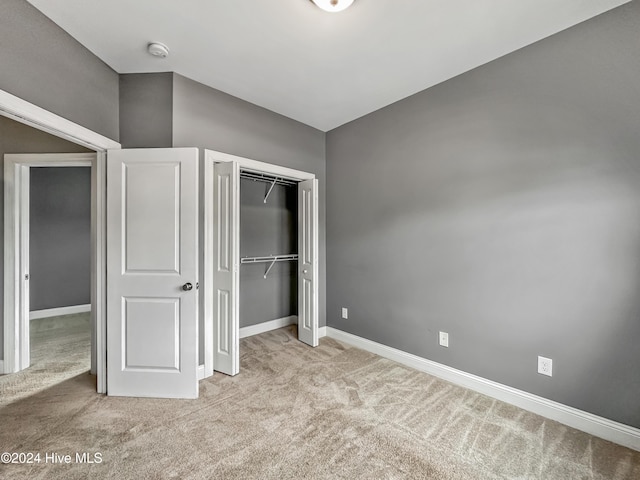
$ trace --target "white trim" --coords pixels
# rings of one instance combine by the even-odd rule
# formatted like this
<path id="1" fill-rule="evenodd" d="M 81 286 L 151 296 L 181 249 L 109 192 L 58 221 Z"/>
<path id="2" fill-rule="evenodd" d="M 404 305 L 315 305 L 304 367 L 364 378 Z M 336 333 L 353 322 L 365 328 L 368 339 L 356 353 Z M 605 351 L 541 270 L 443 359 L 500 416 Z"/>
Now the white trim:
<path id="1" fill-rule="evenodd" d="M 204 379 L 205 377 L 205 365 L 203 364 L 204 365 L 199 365 L 197 371 L 197 379 L 200 380 Z"/>
<path id="2" fill-rule="evenodd" d="M 30 320 L 59 316 L 66 315 L 89 312 L 91 311 L 91 304 L 84 304 L 82 305 L 77 305 L 64 307 L 60 307 L 40 310 L 30 312 L 29 315 Z"/>
<path id="3" fill-rule="evenodd" d="M 426 359 L 331 327 L 326 327 L 326 332 L 329 337 L 446 380 L 452 383 L 462 386 L 548 418 L 593 435 L 629 448 L 640 451 L 640 429 L 635 428 L 553 401 L 480 377 Z"/>
<path id="4" fill-rule="evenodd" d="M 290 316 L 263 322 L 259 324 L 243 327 L 239 329 L 239 338 L 244 338 L 270 331 L 290 325 L 297 324 L 299 316 L 295 315 Z"/>
<path id="5" fill-rule="evenodd" d="M 0 374 L 4 374 L 5 373 L 4 370 L 4 361 L 2 360 L 0 360 Z"/>
<path id="6" fill-rule="evenodd" d="M 7 372 L 13 373 L 27 368 L 30 364 L 29 320 L 30 316 L 28 311 L 29 281 L 25 280 L 29 273 L 29 184 L 30 168 L 42 166 L 59 167 L 74 167 L 78 166 L 89 167 L 93 170 L 97 165 L 97 153 L 76 153 L 72 154 L 4 154 L 5 203 L 4 208 L 4 263 L 4 358 Z M 91 215 L 92 229 L 96 223 L 96 212 L 92 209 Z M 98 193 L 92 189 L 92 206 Z M 92 265 L 92 273 L 100 268 Z"/>
<path id="7" fill-rule="evenodd" d="M 5 158 L 17 163 L 30 167 L 92 167 L 96 157 L 96 153 L 93 152 L 89 153 L 68 153 L 18 154 L 5 154 Z"/>
<path id="8" fill-rule="evenodd" d="M 120 144 L 104 136 L 28 102 L 5 91 L 0 90 L 0 113 L 8 117 L 64 139 L 97 151 L 104 151 L 108 149 L 117 149 L 121 148 Z"/>
<path id="9" fill-rule="evenodd" d="M 319 327 L 318 332 L 318 338 L 323 338 L 327 336 L 327 328 L 329 328 L 325 326 L 323 327 Z"/>
<path id="10" fill-rule="evenodd" d="M 266 173 L 271 175 L 290 178 L 294 180 L 306 180 L 315 178 L 315 174 L 310 173 L 272 164 L 233 155 L 221 152 L 210 150 L 205 150 L 205 158 L 207 163 L 226 162 L 237 162 L 242 170 L 249 170 L 261 173 Z"/>
<path id="11" fill-rule="evenodd" d="M 19 230 L 14 219 L 8 217 L 7 212 L 13 212 L 12 216 L 16 218 L 20 215 L 15 215 L 18 206 L 15 202 L 17 196 L 14 190 L 20 184 L 19 177 L 21 171 L 15 166 L 8 168 L 8 162 L 5 161 L 4 169 L 4 207 L 5 211 L 4 226 L 4 293 L 3 334 L 4 344 L 3 357 L 6 373 L 13 373 L 20 370 L 20 341 L 19 328 L 20 322 L 15 318 L 17 314 L 16 309 L 19 304 L 19 289 L 15 282 L 15 277 L 19 275 L 19 261 L 16 257 L 16 250 L 20 242 L 19 237 Z"/>
<path id="12" fill-rule="evenodd" d="M 107 354 L 106 317 L 107 313 L 106 304 L 106 178 L 106 168 L 107 154 L 104 150 L 96 153 L 95 168 L 92 168 L 92 208 L 91 245 L 92 268 L 91 289 L 92 321 L 93 327 L 92 332 L 94 336 L 92 340 L 95 353 L 92 357 L 91 373 L 97 376 L 97 393 L 107 393 L 107 371 L 106 362 Z"/>

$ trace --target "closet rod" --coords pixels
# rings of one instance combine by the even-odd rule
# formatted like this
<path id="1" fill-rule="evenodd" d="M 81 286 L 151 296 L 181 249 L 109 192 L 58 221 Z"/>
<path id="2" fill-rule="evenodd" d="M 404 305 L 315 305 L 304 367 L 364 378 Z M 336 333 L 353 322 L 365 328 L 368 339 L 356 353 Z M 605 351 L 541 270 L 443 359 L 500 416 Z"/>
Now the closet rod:
<path id="1" fill-rule="evenodd" d="M 255 181 L 261 181 L 269 183 L 274 183 L 281 185 L 288 186 L 292 186 L 297 185 L 297 181 L 284 177 L 273 176 L 261 173 L 244 170 L 241 170 L 240 175 L 241 178 L 249 179 Z"/>
<path id="2" fill-rule="evenodd" d="M 266 279 L 269 272 L 273 266 L 276 262 L 285 261 L 298 261 L 298 254 L 289 254 L 285 255 L 266 256 L 254 257 L 245 257 L 241 258 L 241 264 L 256 263 L 271 263 L 265 272 L 264 277 Z"/>

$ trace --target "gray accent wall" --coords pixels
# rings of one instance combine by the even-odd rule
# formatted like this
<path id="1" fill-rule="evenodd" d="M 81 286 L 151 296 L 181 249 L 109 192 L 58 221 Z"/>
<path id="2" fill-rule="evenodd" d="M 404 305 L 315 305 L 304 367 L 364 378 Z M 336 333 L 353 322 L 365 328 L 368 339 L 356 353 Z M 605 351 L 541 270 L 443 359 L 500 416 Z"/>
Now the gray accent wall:
<path id="1" fill-rule="evenodd" d="M 297 253 L 297 188 L 279 185 L 275 185 L 265 204 L 264 199 L 271 185 L 264 182 L 242 179 L 240 191 L 240 256 L 264 256 Z M 297 262 L 275 262 L 265 280 L 264 275 L 270 263 L 242 264 L 240 267 L 240 300 L 239 313 L 240 327 L 252 325 L 297 314 Z"/>
<path id="2" fill-rule="evenodd" d="M 120 75 L 120 142 L 123 148 L 163 148 L 172 146 L 173 73 L 149 73 L 145 74 L 126 74 Z"/>
<path id="3" fill-rule="evenodd" d="M 91 266 L 91 167 L 39 167 L 30 169 L 30 283 L 30 311 L 70 306 L 90 304 Z"/>
<path id="4" fill-rule="evenodd" d="M 327 323 L 331 326 L 497 382 L 636 427 L 640 427 L 640 171 L 640 3 L 633 2 L 336 129 L 327 134 Z M 537 355 L 553 358 L 553 378 L 537 374 Z M 449 332 L 449 349 L 438 346 L 438 331 Z M 349 307 L 349 320 L 341 320 L 340 307 Z"/>
<path id="5" fill-rule="evenodd" d="M 117 141 L 119 136 L 118 125 L 118 74 L 25 0 L 1 0 L 0 9 L 0 88 L 25 100 Z"/>
<path id="6" fill-rule="evenodd" d="M 0 250 L 4 249 L 4 154 L 9 153 L 76 153 L 89 152 L 85 148 L 7 118 L 0 115 L 0 242 Z M 0 274 L 0 312 L 3 312 L 3 304 L 4 276 Z M 3 352 L 3 338 L 4 324 L 0 320 L 0 352 Z M 0 254 L 0 265 L 3 265 L 4 257 Z"/>

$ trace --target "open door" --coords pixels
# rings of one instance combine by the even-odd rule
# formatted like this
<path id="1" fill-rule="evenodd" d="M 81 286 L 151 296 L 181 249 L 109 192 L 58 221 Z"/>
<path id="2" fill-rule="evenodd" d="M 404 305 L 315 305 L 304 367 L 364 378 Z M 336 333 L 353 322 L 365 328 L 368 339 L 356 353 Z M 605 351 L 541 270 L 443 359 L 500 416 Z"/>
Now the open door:
<path id="1" fill-rule="evenodd" d="M 107 164 L 107 341 L 107 391 L 108 395 L 175 398 L 198 398 L 197 368 L 198 364 L 198 188 L 197 169 L 199 156 L 196 148 L 109 150 Z"/>
<path id="2" fill-rule="evenodd" d="M 302 180 L 298 185 L 298 286 L 298 334 L 299 340 L 313 347 L 318 345 L 318 232 L 318 183 L 317 179 Z"/>
<path id="3" fill-rule="evenodd" d="M 215 163 L 214 169 L 213 200 L 213 275 L 212 296 L 213 331 L 214 337 L 214 370 L 230 375 L 236 375 L 239 371 L 239 187 L 240 175 L 238 163 L 234 162 Z"/>
<path id="4" fill-rule="evenodd" d="M 28 162 L 20 159 L 32 157 L 25 155 L 9 155 L 4 155 L 4 187 L 5 191 L 4 206 L 4 352 L 4 372 L 0 366 L 0 373 L 15 373 L 30 367 L 29 302 L 29 236 L 30 166 Z"/>

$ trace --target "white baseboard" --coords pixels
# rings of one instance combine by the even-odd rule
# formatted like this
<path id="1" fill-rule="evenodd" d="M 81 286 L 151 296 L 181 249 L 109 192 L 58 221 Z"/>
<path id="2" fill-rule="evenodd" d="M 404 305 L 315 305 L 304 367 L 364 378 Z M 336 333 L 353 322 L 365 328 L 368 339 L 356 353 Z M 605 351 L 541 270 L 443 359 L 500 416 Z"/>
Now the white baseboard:
<path id="1" fill-rule="evenodd" d="M 424 372 L 524 409 L 593 435 L 635 450 L 640 451 L 640 429 L 635 428 L 553 401 L 471 374 L 426 359 L 400 350 L 383 345 L 331 327 L 324 327 L 328 337 L 332 338 Z"/>
<path id="2" fill-rule="evenodd" d="M 0 360 L 0 374 L 4 374 L 5 373 L 4 370 L 4 361 L 2 360 Z"/>
<path id="3" fill-rule="evenodd" d="M 318 337 L 321 338 L 326 337 L 327 335 L 327 328 L 329 328 L 325 326 L 323 327 L 319 327 L 318 332 Z"/>
<path id="4" fill-rule="evenodd" d="M 260 324 L 243 327 L 239 329 L 239 334 L 240 338 L 244 338 L 273 330 L 297 323 L 299 318 L 295 315 L 294 315 L 260 323 Z"/>
<path id="5" fill-rule="evenodd" d="M 86 304 L 84 305 L 79 305 L 64 307 L 55 308 L 33 311 L 30 312 L 29 315 L 30 320 L 51 317 L 74 314 L 87 312 L 91 311 L 91 304 Z"/>
<path id="6" fill-rule="evenodd" d="M 203 365 L 199 365 L 197 374 L 198 376 L 198 380 L 201 380 L 205 378 L 205 366 Z"/>

